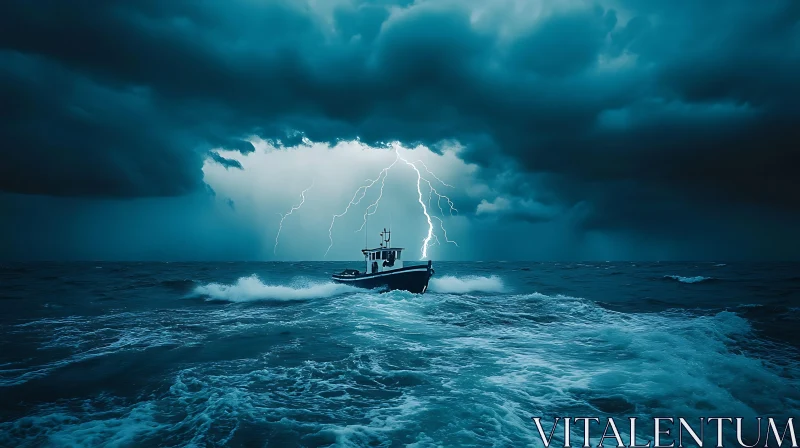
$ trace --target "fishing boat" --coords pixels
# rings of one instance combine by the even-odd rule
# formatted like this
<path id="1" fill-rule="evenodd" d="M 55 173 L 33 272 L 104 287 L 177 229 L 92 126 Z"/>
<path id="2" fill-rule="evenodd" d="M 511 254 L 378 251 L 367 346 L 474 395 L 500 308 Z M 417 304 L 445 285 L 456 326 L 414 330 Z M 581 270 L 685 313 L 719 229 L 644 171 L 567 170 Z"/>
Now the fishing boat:
<path id="1" fill-rule="evenodd" d="M 415 293 L 424 293 L 427 289 L 430 277 L 435 273 L 430 259 L 426 265 L 416 265 L 404 266 L 401 254 L 404 248 L 391 247 L 391 232 L 385 229 L 380 234 L 382 243 L 376 248 L 366 248 L 362 250 L 365 260 L 365 268 L 363 272 L 353 269 L 346 269 L 340 273 L 332 275 L 332 280 L 338 283 L 347 284 L 358 287 L 371 289 L 398 290 L 403 290 Z"/>

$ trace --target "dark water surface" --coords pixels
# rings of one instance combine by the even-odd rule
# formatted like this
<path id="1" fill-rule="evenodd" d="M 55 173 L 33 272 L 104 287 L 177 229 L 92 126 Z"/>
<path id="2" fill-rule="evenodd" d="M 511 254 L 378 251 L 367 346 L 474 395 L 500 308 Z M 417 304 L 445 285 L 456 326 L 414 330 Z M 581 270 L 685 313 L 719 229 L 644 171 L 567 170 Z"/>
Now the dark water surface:
<path id="1" fill-rule="evenodd" d="M 430 292 L 421 296 L 400 292 L 380 294 L 329 283 L 328 275 L 359 263 L 0 263 L 0 446 L 407 446 L 542 446 L 530 416 L 696 417 L 700 416 L 797 417 L 800 401 L 800 264 L 644 263 L 438 263 Z"/>

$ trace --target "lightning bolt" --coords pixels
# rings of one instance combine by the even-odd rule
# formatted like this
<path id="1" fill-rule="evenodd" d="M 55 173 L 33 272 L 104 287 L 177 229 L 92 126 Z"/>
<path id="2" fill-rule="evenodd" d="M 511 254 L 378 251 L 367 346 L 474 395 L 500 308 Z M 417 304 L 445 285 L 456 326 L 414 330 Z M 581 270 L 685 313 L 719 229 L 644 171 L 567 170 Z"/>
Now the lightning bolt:
<path id="1" fill-rule="evenodd" d="M 301 201 L 299 205 L 294 206 L 285 214 L 278 214 L 282 216 L 281 217 L 278 231 L 275 238 L 274 254 L 276 254 L 279 240 L 279 236 L 281 232 L 283 223 L 286 217 L 290 215 L 297 210 L 304 204 L 305 200 L 305 195 L 314 185 L 313 179 L 310 186 L 301 192 Z"/>
<path id="2" fill-rule="evenodd" d="M 367 217 L 376 213 L 377 211 L 378 205 L 382 197 L 385 183 L 386 177 L 388 177 L 388 169 L 384 169 L 379 176 L 382 176 L 379 194 L 377 199 L 371 204 L 367 207 L 364 214 L 364 218 L 361 226 L 356 232 L 363 230 L 365 226 L 367 221 Z M 399 157 L 398 155 L 393 163 L 388 167 L 390 168 L 396 163 Z M 370 209 L 372 210 L 370 213 Z"/>
<path id="3" fill-rule="evenodd" d="M 451 243 L 455 245 L 457 247 L 459 247 L 457 242 L 449 239 L 447 235 L 447 232 L 444 226 L 443 220 L 437 216 L 433 216 L 431 217 L 439 221 L 445 240 L 447 243 Z M 437 241 L 438 243 L 438 239 L 437 237 Z"/>
<path id="4" fill-rule="evenodd" d="M 326 257 L 333 245 L 332 229 L 337 218 L 341 218 L 349 211 L 350 207 L 358 205 L 371 187 L 380 181 L 380 190 L 377 199 L 365 209 L 362 225 L 356 232 L 363 230 L 367 221 L 367 217 L 376 213 L 382 196 L 388 171 L 401 161 L 414 170 L 417 176 L 416 185 L 418 200 L 428 225 L 428 230 L 420 248 L 422 261 L 428 257 L 427 252 L 433 239 L 438 245 L 439 239 L 434 232 L 433 219 L 438 221 L 445 241 L 458 246 L 457 242 L 449 239 L 442 218 L 429 213 L 433 195 L 437 195 L 437 206 L 442 216 L 446 215 L 441 203 L 443 199 L 447 202 L 450 216 L 458 212 L 450 198 L 438 192 L 431 181 L 425 177 L 417 166 L 417 162 L 421 165 L 426 173 L 441 184 L 447 187 L 453 188 L 453 186 L 443 181 L 430 170 L 424 162 L 418 160 L 412 163 L 400 155 L 400 145 L 394 144 L 396 157 L 391 164 L 379 172 L 378 176 L 373 179 L 367 179 L 364 184 L 357 189 L 344 211 L 333 216 L 329 229 L 329 237 L 330 243 L 325 253 Z M 427 206 L 423 199 L 423 181 L 428 185 L 428 199 Z"/>
<path id="5" fill-rule="evenodd" d="M 426 164 L 421 160 L 418 160 L 414 163 L 420 163 L 428 174 L 429 174 L 443 185 L 448 187 L 453 188 L 453 186 L 443 181 L 434 174 L 433 172 L 429 170 Z"/>
<path id="6" fill-rule="evenodd" d="M 454 210 L 457 214 L 458 212 L 451 200 L 446 196 L 439 193 L 433 186 L 431 182 L 423 178 L 423 180 L 429 185 L 429 191 L 428 208 L 430 205 L 433 194 L 437 194 L 437 205 L 442 216 L 444 216 L 444 211 L 441 205 L 442 197 L 446 200 L 449 206 L 449 212 L 452 217 Z M 446 242 L 454 244 L 457 247 L 459 247 L 456 241 L 450 240 L 447 235 L 443 220 L 439 217 L 432 215 L 431 218 L 438 220 L 441 229 Z M 443 185 L 453 187 L 438 179 L 433 173 L 429 173 L 433 176 L 443 184 Z M 440 244 L 438 237 L 435 237 L 437 244 Z"/>
<path id="7" fill-rule="evenodd" d="M 333 241 L 332 230 L 337 218 L 343 217 L 349 210 L 351 206 L 359 204 L 366 194 L 367 190 L 380 180 L 385 178 L 386 173 L 395 165 L 399 157 L 397 157 L 390 165 L 383 169 L 375 179 L 368 179 L 365 181 L 365 185 L 360 186 L 356 191 L 345 209 L 342 213 L 334 215 L 333 216 L 329 229 L 329 245 L 325 253 L 326 257 L 333 245 Z M 381 196 L 383 189 L 383 181 L 381 187 Z M 375 209 L 377 209 L 377 202 L 381 199 L 379 198 L 375 205 Z M 365 213 L 365 221 L 367 215 Z"/>
<path id="8" fill-rule="evenodd" d="M 427 250 L 430 244 L 430 241 L 433 237 L 433 223 L 423 199 L 421 188 L 422 176 L 416 165 L 403 158 L 399 153 L 399 149 L 396 148 L 397 157 L 403 161 L 415 171 L 417 175 L 417 183 L 418 201 L 422 208 L 423 214 L 425 215 L 428 225 L 428 231 L 421 248 L 421 260 L 427 259 Z M 430 186 L 431 184 L 426 180 Z M 433 190 L 432 185 L 431 188 Z"/>

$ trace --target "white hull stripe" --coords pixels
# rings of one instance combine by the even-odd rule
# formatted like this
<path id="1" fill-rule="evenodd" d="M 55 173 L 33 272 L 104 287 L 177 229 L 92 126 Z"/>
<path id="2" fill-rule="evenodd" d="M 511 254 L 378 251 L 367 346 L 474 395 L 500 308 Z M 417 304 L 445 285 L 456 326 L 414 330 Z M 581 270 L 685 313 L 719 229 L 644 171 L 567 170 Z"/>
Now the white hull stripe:
<path id="1" fill-rule="evenodd" d="M 376 278 L 384 277 L 394 275 L 398 275 L 406 273 L 415 272 L 425 272 L 428 270 L 426 266 L 418 269 L 406 269 L 393 272 L 390 272 L 373 275 L 363 276 L 355 278 L 338 277 L 337 275 L 335 278 L 336 280 L 345 281 L 357 281 Z"/>

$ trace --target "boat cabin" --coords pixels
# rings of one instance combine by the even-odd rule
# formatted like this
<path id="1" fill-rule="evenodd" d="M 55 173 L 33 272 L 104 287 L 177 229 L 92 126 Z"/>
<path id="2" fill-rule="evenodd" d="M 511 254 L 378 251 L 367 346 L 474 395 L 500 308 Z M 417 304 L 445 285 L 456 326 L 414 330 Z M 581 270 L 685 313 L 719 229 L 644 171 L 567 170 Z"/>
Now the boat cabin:
<path id="1" fill-rule="evenodd" d="M 381 243 L 380 247 L 372 249 L 363 249 L 362 252 L 365 257 L 365 274 L 371 274 L 390 271 L 402 268 L 403 264 L 401 254 L 404 248 L 390 247 L 391 231 L 384 230 L 381 234 Z"/>

